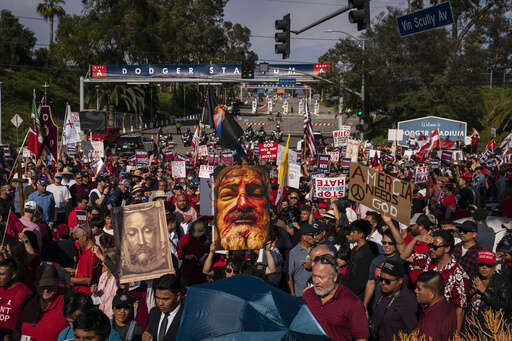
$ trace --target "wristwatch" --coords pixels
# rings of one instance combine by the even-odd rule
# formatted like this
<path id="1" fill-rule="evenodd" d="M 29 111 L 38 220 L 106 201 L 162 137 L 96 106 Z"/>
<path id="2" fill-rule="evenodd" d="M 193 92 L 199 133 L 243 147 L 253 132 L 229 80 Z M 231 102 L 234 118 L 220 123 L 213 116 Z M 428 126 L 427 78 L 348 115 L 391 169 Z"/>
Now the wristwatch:
<path id="1" fill-rule="evenodd" d="M 25 240 L 23 240 L 24 245 L 25 244 L 29 243 L 29 240 L 27 239 Z"/>

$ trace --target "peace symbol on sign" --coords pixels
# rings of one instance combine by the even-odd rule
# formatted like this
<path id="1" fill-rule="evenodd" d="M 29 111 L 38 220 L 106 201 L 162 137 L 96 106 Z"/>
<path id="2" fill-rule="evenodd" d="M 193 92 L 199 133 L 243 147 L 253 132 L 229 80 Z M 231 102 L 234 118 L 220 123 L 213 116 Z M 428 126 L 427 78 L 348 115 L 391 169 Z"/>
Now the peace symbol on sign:
<path id="1" fill-rule="evenodd" d="M 364 199 L 365 195 L 364 189 L 361 185 L 355 184 L 351 187 L 350 191 L 352 195 L 357 201 L 361 201 Z"/>

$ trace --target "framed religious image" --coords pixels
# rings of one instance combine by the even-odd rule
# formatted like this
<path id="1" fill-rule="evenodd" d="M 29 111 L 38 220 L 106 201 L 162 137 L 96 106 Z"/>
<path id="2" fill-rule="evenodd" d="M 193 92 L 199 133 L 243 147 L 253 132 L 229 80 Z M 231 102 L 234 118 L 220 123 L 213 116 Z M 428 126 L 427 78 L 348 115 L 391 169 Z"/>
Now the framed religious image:
<path id="1" fill-rule="evenodd" d="M 175 273 L 172 262 L 165 214 L 164 203 L 161 201 L 150 202 L 114 208 L 112 217 L 116 246 L 119 253 L 119 269 L 120 283 L 132 282 L 152 279 L 157 278 L 165 274 Z"/>
<path id="2" fill-rule="evenodd" d="M 270 194 L 271 188 L 269 173 L 263 167 L 244 165 L 217 167 L 214 173 L 214 226 L 213 237 L 217 250 L 235 250 L 258 249 L 262 248 L 267 239 L 270 222 Z"/>

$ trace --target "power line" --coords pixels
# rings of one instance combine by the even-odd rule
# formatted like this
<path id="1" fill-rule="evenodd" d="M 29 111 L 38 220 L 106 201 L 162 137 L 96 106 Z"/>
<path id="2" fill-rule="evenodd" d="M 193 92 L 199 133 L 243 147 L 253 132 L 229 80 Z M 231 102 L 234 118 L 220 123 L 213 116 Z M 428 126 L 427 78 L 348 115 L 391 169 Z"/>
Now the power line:
<path id="1" fill-rule="evenodd" d="M 315 40 L 334 41 L 338 41 L 341 39 L 326 38 L 322 38 L 304 37 L 292 37 L 289 39 L 296 40 Z M 250 35 L 250 37 L 261 38 L 267 38 L 272 39 L 276 38 L 274 36 L 258 35 Z"/>

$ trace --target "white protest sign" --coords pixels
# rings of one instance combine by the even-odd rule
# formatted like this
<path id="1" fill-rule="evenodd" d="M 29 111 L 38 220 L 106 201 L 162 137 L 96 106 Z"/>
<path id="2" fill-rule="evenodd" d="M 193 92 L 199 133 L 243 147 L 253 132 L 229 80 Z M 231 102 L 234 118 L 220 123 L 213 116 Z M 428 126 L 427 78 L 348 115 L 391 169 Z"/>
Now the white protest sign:
<path id="1" fill-rule="evenodd" d="M 199 214 L 204 216 L 207 215 L 213 215 L 213 178 L 201 178 L 200 181 L 200 210 Z"/>
<path id="2" fill-rule="evenodd" d="M 464 142 L 466 143 L 464 143 L 467 147 L 467 145 L 471 145 L 471 138 L 472 140 L 471 136 L 465 136 L 465 140 Z"/>
<path id="3" fill-rule="evenodd" d="M 333 132 L 334 147 L 339 147 L 343 145 L 347 140 L 348 137 L 350 136 L 351 126 L 344 126 L 346 125 L 339 127 L 342 129 L 334 131 Z"/>
<path id="4" fill-rule="evenodd" d="M 358 161 L 358 157 L 360 141 L 354 140 L 348 140 L 346 144 L 346 149 L 345 158 L 350 158 L 352 163 L 353 162 L 357 162 Z"/>
<path id="5" fill-rule="evenodd" d="M 375 154 L 377 154 L 377 158 L 379 158 L 380 160 L 381 151 L 377 150 L 370 150 L 369 153 L 369 158 L 373 159 L 375 156 Z"/>
<path id="6" fill-rule="evenodd" d="M 30 158 L 32 154 L 32 152 L 26 147 L 24 147 L 22 153 L 23 155 L 21 156 L 28 158 Z"/>
<path id="7" fill-rule="evenodd" d="M 461 161 L 465 159 L 464 156 L 463 151 L 461 150 L 456 150 L 454 151 L 453 152 L 453 160 L 456 161 Z"/>
<path id="8" fill-rule="evenodd" d="M 207 145 L 200 145 L 198 149 L 198 152 L 199 156 L 208 156 L 208 149 Z"/>
<path id="9" fill-rule="evenodd" d="M 337 178 L 314 178 L 315 189 L 314 196 L 317 198 L 343 197 L 345 194 L 345 177 L 341 177 Z"/>
<path id="10" fill-rule="evenodd" d="M 102 141 L 91 141 L 91 144 L 93 148 L 101 159 L 102 158 L 104 157 L 104 142 Z"/>
<path id="11" fill-rule="evenodd" d="M 204 178 L 209 179 L 215 168 L 215 166 L 211 165 L 201 165 L 200 168 L 199 174 L 199 178 Z"/>
<path id="12" fill-rule="evenodd" d="M 288 180 L 287 185 L 292 188 L 299 189 L 300 185 L 301 169 L 300 165 L 292 163 L 291 162 L 288 166 Z"/>
<path id="13" fill-rule="evenodd" d="M 428 178 L 429 171 L 429 167 L 427 166 L 418 166 L 417 168 L 416 166 L 415 183 L 426 183 Z"/>
<path id="14" fill-rule="evenodd" d="M 185 161 L 172 161 L 171 166 L 172 164 L 172 177 L 175 178 L 185 178 L 186 176 L 186 170 Z"/>
<path id="15" fill-rule="evenodd" d="M 401 129 L 388 129 L 388 141 L 401 141 L 403 138 L 404 131 Z"/>
<path id="16" fill-rule="evenodd" d="M 335 150 L 337 151 L 329 151 L 325 153 L 328 154 L 330 158 L 330 161 L 334 162 L 338 162 L 339 160 L 339 151 Z"/>
<path id="17" fill-rule="evenodd" d="M 289 148 L 288 153 L 288 164 L 298 164 L 297 161 L 297 152 Z M 283 155 L 284 155 L 285 147 L 286 146 L 278 145 L 277 155 L 276 166 L 277 164 L 279 168 L 280 167 Z"/>

